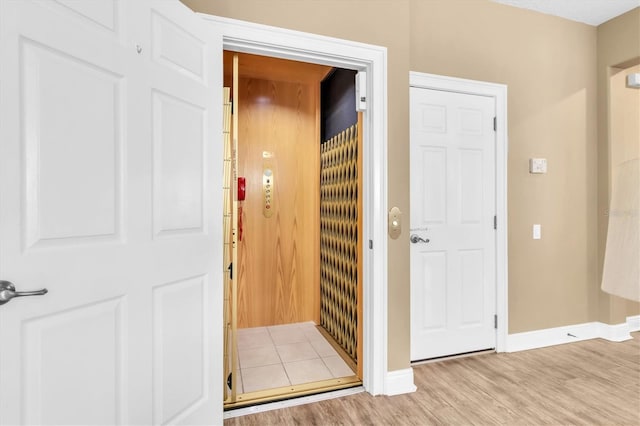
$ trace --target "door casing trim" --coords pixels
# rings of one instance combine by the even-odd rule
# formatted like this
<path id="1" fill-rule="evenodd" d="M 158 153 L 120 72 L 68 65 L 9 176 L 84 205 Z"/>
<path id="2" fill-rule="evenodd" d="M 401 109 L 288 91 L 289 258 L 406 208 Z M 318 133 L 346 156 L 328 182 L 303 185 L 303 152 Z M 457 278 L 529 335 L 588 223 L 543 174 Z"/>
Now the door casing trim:
<path id="1" fill-rule="evenodd" d="M 480 81 L 411 71 L 409 75 L 410 87 L 421 88 L 493 97 L 495 101 L 497 122 L 496 133 L 496 210 L 497 219 L 496 240 L 496 312 L 497 316 L 496 347 L 496 352 L 503 352 L 507 350 L 506 345 L 508 330 L 508 256 L 507 183 L 508 136 L 507 131 L 507 85 Z"/>
<path id="2" fill-rule="evenodd" d="M 221 53 L 213 73 L 213 84 L 221 88 L 214 102 L 222 105 L 222 50 L 228 50 L 320 64 L 367 72 L 367 109 L 363 115 L 363 239 L 363 310 L 363 385 L 366 391 L 374 395 L 386 393 L 387 360 L 387 241 L 386 227 L 387 197 L 387 49 L 382 47 L 210 15 L 199 14 L 212 28 L 217 35 L 213 48 Z M 222 285 L 215 297 L 215 306 L 223 306 Z M 219 327 L 213 329 L 222 330 L 222 321 L 219 317 Z M 215 340 L 223 342 L 220 333 Z M 222 223 L 216 232 L 222 233 Z M 374 249 L 368 249 L 370 240 Z"/>

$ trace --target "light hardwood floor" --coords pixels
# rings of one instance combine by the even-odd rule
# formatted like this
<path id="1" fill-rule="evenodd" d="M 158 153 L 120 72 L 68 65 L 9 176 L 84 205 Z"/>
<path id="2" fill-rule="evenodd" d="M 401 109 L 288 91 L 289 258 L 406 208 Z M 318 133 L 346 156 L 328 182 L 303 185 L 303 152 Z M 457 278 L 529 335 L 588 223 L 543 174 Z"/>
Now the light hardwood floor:
<path id="1" fill-rule="evenodd" d="M 225 420 L 226 425 L 439 425 L 539 425 L 543 424 L 560 425 L 640 425 L 640 333 L 636 332 L 633 339 L 622 343 L 614 343 L 599 339 L 509 354 L 487 354 L 415 366 L 414 371 L 417 392 L 393 397 L 380 396 L 374 397 L 364 393 L 326 401 Z"/>

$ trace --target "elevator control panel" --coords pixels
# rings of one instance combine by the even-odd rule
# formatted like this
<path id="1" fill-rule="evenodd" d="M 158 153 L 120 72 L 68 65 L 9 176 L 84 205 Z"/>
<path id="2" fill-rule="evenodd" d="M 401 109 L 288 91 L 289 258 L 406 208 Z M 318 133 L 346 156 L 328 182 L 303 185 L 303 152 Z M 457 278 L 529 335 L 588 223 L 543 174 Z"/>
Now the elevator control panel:
<path id="1" fill-rule="evenodd" d="M 275 183 L 272 163 L 273 159 L 273 153 L 265 151 L 263 155 L 263 216 L 267 218 L 272 217 L 274 208 L 274 200 L 275 202 L 274 193 Z"/>
<path id="2" fill-rule="evenodd" d="M 401 232 L 402 218 L 402 213 L 398 207 L 394 207 L 389 210 L 388 216 L 388 231 L 389 235 L 392 239 L 396 239 L 400 236 Z"/>
<path id="3" fill-rule="evenodd" d="M 263 176 L 263 183 L 264 213 L 263 211 L 265 217 L 271 217 L 273 213 L 273 183 L 273 171 L 270 169 L 264 169 Z"/>

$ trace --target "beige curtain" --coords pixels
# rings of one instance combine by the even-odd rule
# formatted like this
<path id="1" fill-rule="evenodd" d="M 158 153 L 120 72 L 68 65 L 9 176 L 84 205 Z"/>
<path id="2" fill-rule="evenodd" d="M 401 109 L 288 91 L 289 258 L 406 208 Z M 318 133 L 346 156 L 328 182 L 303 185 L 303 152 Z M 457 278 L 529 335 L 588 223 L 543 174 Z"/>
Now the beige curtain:
<path id="1" fill-rule="evenodd" d="M 640 157 L 620 163 L 614 170 L 614 179 L 612 183 L 612 193 L 609 214 L 609 222 L 605 254 L 602 282 L 602 290 L 611 294 L 635 301 L 640 301 Z"/>

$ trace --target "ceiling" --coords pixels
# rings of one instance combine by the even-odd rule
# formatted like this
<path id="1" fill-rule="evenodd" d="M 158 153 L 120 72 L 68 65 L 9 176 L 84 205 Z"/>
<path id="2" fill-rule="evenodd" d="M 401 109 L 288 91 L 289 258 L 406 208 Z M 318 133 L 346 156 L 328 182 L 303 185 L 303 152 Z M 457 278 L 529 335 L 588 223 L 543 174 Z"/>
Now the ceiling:
<path id="1" fill-rule="evenodd" d="M 640 0 L 492 0 L 496 2 L 521 8 L 528 9 L 551 15 L 557 16 L 571 20 L 585 23 L 591 25 L 596 26 L 639 6 L 640 8 Z"/>

